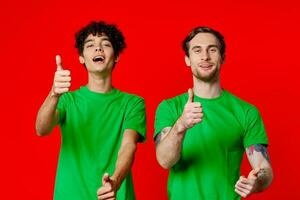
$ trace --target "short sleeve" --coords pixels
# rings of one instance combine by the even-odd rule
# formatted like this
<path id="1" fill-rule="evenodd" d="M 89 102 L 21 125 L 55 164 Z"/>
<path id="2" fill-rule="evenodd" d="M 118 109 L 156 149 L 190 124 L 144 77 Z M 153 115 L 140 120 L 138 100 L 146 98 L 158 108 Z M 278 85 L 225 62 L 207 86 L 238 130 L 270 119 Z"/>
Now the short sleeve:
<path id="1" fill-rule="evenodd" d="M 248 147 L 254 144 L 263 144 L 268 145 L 268 141 L 267 136 L 263 122 L 259 112 L 253 105 L 248 111 L 246 114 L 245 126 L 245 130 L 243 140 L 244 147 Z"/>
<path id="2" fill-rule="evenodd" d="M 172 127 L 176 121 L 177 120 L 174 116 L 174 112 L 172 112 L 172 110 L 169 104 L 166 100 L 163 100 L 159 105 L 156 111 L 155 122 L 155 128 L 154 139 L 158 133 L 160 133 L 163 128 L 168 127 Z"/>
<path id="3" fill-rule="evenodd" d="M 67 106 L 66 99 L 66 93 L 64 94 L 61 96 L 60 96 L 57 107 L 57 110 L 59 114 L 59 117 L 58 124 L 62 125 L 65 121 L 66 113 L 66 104 Z"/>
<path id="4" fill-rule="evenodd" d="M 141 97 L 137 97 L 133 99 L 132 98 L 127 109 L 128 113 L 127 111 L 125 118 L 124 125 L 124 130 L 127 129 L 131 129 L 137 131 L 142 137 L 141 141 L 145 141 L 146 137 L 146 123 L 145 104 L 144 99 L 140 98 Z"/>

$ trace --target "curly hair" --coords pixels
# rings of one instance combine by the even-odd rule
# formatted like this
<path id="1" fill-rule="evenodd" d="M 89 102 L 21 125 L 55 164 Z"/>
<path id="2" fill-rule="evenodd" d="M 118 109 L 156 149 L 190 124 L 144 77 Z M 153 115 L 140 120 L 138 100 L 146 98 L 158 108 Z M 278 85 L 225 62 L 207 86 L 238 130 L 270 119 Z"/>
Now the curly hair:
<path id="1" fill-rule="evenodd" d="M 223 35 L 219 32 L 211 28 L 203 26 L 199 26 L 199 27 L 194 28 L 184 40 L 183 40 L 182 44 L 182 48 L 184 51 L 186 56 L 189 56 L 189 42 L 199 33 L 210 33 L 216 37 L 218 41 L 220 50 L 220 53 L 224 61 L 225 56 L 225 52 L 226 46 Z"/>
<path id="2" fill-rule="evenodd" d="M 116 26 L 113 24 L 108 24 L 102 21 L 93 21 L 78 31 L 75 35 L 75 48 L 77 48 L 79 55 L 83 55 L 84 43 L 87 37 L 91 34 L 94 36 L 104 34 L 107 36 L 112 44 L 114 51 L 116 57 L 120 55 L 120 53 L 124 50 L 126 46 L 125 39 L 123 35 L 120 30 L 118 30 Z"/>

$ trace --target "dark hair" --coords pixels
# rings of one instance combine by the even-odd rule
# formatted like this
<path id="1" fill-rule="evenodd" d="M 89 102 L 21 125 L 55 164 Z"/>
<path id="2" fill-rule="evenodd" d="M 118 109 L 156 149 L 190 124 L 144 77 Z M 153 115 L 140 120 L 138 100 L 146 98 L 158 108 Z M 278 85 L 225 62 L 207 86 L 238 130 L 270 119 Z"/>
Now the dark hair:
<path id="1" fill-rule="evenodd" d="M 79 55 L 83 55 L 84 43 L 87 37 L 91 34 L 94 36 L 104 34 L 107 36 L 112 44 L 116 58 L 123 51 L 126 46 L 125 39 L 122 33 L 118 30 L 116 26 L 112 24 L 108 24 L 102 21 L 97 21 L 99 22 L 92 21 L 92 22 L 78 31 L 75 35 L 75 47 L 77 48 Z"/>
<path id="2" fill-rule="evenodd" d="M 226 46 L 223 35 L 217 31 L 211 28 L 203 26 L 199 26 L 199 27 L 194 28 L 189 34 L 183 41 L 182 43 L 182 47 L 184 51 L 186 56 L 189 56 L 189 42 L 199 33 L 210 33 L 216 37 L 219 43 L 220 52 L 223 59 L 225 58 L 225 52 Z"/>

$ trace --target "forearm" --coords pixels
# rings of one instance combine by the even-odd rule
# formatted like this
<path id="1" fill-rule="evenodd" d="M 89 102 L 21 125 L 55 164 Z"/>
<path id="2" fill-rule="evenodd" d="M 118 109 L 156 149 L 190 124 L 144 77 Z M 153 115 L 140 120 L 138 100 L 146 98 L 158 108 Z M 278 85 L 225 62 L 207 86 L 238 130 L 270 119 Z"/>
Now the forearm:
<path id="1" fill-rule="evenodd" d="M 271 183 L 273 179 L 273 173 L 272 168 L 261 168 L 259 172 L 258 171 L 257 180 L 257 186 L 255 192 L 260 192 L 266 189 Z"/>
<path id="2" fill-rule="evenodd" d="M 162 139 L 160 143 L 157 144 L 156 149 L 156 156 L 159 163 L 163 168 L 168 169 L 172 167 L 173 165 L 177 163 L 181 156 L 182 144 L 186 130 L 179 124 L 180 118 L 174 125 L 164 139 Z"/>
<path id="3" fill-rule="evenodd" d="M 49 134 L 52 130 L 53 128 L 56 124 L 58 120 L 58 118 L 56 112 L 57 105 L 59 97 L 54 95 L 51 95 L 51 91 L 50 94 L 49 94 L 40 108 L 37 115 L 36 124 L 36 129 L 37 133 L 39 136 L 43 136 Z"/>
<path id="4" fill-rule="evenodd" d="M 137 144 L 133 143 L 129 143 L 122 145 L 119 151 L 115 169 L 114 173 L 111 177 L 115 182 L 118 189 L 125 178 L 129 172 L 132 166 L 134 159 L 135 151 L 136 153 Z"/>

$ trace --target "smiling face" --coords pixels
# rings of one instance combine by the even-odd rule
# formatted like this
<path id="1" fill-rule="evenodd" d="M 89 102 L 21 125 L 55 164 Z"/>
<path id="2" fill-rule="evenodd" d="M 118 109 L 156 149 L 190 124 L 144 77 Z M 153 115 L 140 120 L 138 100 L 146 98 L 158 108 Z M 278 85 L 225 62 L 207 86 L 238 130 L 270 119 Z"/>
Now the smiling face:
<path id="1" fill-rule="evenodd" d="M 81 54 L 79 57 L 80 63 L 85 65 L 89 73 L 97 73 L 104 74 L 111 73 L 112 70 L 115 63 L 119 59 L 115 57 L 115 56 L 113 47 L 108 37 L 104 34 L 100 34 L 96 35 L 91 34 L 85 39 L 84 43 L 82 56 Z"/>
<path id="2" fill-rule="evenodd" d="M 217 39 L 213 34 L 209 33 L 198 33 L 189 43 L 189 56 L 185 56 L 185 61 L 188 67 L 190 66 L 194 77 L 205 82 L 213 82 L 219 80 L 220 67 L 223 60 L 220 51 L 220 45 Z"/>

